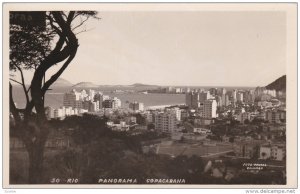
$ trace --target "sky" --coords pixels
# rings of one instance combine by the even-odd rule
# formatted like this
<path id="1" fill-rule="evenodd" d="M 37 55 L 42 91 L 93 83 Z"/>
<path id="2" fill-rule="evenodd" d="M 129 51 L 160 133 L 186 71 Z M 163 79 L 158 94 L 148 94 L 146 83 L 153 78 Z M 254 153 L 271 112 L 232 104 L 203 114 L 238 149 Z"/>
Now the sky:
<path id="1" fill-rule="evenodd" d="M 246 11 L 242 12 L 236 11 L 219 12 L 205 11 L 183 11 L 179 12 L 169 11 L 115 11 L 103 12 L 99 11 L 98 16 L 102 20 L 91 20 L 86 23 L 87 32 L 78 35 L 79 47 L 76 57 L 65 71 L 61 77 L 74 84 L 85 81 L 103 85 L 122 85 L 138 83 L 161 85 L 202 86 L 265 86 L 286 73 L 286 17 L 284 12 L 260 11 Z"/>

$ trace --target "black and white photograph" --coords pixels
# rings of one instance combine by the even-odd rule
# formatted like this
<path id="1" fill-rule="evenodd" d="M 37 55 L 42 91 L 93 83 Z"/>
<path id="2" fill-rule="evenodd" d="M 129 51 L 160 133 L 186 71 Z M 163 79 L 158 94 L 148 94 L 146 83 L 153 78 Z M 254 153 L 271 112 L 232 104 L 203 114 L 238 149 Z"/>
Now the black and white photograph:
<path id="1" fill-rule="evenodd" d="M 3 121 L 5 125 L 3 136 L 4 172 L 5 185 L 10 188 L 43 186 L 56 188 L 63 186 L 70 188 L 93 185 L 98 187 L 167 187 L 236 186 L 255 187 L 266 186 L 279 187 L 296 186 L 297 180 L 297 72 L 296 35 L 297 29 L 297 3 L 246 4 L 158 3 L 109 4 L 95 3 L 48 3 L 43 4 L 5 3 L 3 17 L 3 77 Z"/>

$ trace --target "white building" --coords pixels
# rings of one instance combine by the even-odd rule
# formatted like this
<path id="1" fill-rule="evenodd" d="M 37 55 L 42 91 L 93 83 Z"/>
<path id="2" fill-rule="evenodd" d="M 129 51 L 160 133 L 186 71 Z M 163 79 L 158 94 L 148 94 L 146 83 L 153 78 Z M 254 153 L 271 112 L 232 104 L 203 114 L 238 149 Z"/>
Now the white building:
<path id="1" fill-rule="evenodd" d="M 152 113 L 148 111 L 145 113 L 145 116 L 147 123 L 153 123 L 154 122 L 154 118 Z"/>
<path id="2" fill-rule="evenodd" d="M 62 107 L 56 109 L 50 108 L 52 109 L 48 109 L 46 110 L 47 118 L 50 119 L 55 118 L 62 119 L 66 117 L 67 116 L 76 115 L 88 112 L 88 110 L 84 109 L 79 109 L 70 107 L 66 107 L 62 106 Z M 47 111 L 51 110 L 51 113 Z"/>
<path id="3" fill-rule="evenodd" d="M 195 92 L 189 92 L 191 93 L 186 93 L 186 105 L 190 108 L 194 109 L 199 107 L 200 106 L 199 99 L 199 93 Z"/>
<path id="4" fill-rule="evenodd" d="M 81 93 L 82 100 L 83 99 L 85 98 L 88 97 L 88 95 L 86 91 L 86 90 L 83 89 L 80 93 Z"/>
<path id="5" fill-rule="evenodd" d="M 243 93 L 239 92 L 237 94 L 237 101 L 239 102 L 243 102 L 244 100 L 244 98 Z"/>
<path id="6" fill-rule="evenodd" d="M 54 108 L 50 107 L 45 107 L 45 113 L 47 117 L 47 119 L 55 118 L 54 117 Z"/>
<path id="7" fill-rule="evenodd" d="M 101 109 L 102 108 L 103 98 L 103 94 L 100 92 L 99 92 L 95 94 L 93 98 L 94 102 L 98 102 L 98 107 L 99 105 L 98 109 Z"/>
<path id="8" fill-rule="evenodd" d="M 202 117 L 205 118 L 216 118 L 217 116 L 217 104 L 216 100 L 206 100 L 205 102 L 204 100 L 202 111 Z"/>
<path id="9" fill-rule="evenodd" d="M 78 92 L 74 89 L 73 90 L 64 94 L 63 101 L 63 106 L 67 107 L 78 108 L 82 108 L 82 94 Z"/>
<path id="10" fill-rule="evenodd" d="M 165 132 L 171 132 L 175 131 L 176 125 L 176 114 L 175 114 L 171 112 L 159 112 L 154 114 L 155 125 L 155 129 L 158 131 Z"/>
<path id="11" fill-rule="evenodd" d="M 260 148 L 260 159 L 271 159 L 281 161 L 285 158 L 285 149 L 283 145 L 262 145 Z"/>
<path id="12" fill-rule="evenodd" d="M 200 103 L 203 103 L 207 100 L 211 99 L 212 96 L 211 96 L 209 91 L 202 91 L 204 92 L 200 92 L 199 95 L 199 99 Z"/>
<path id="13" fill-rule="evenodd" d="M 144 109 L 144 104 L 143 103 L 135 102 L 137 101 L 133 102 L 129 104 L 129 108 L 133 110 L 134 111 L 143 111 Z"/>
<path id="14" fill-rule="evenodd" d="M 210 129 L 202 128 L 193 128 L 193 132 L 196 133 L 198 133 L 202 135 L 208 135 L 212 133 Z"/>
<path id="15" fill-rule="evenodd" d="M 60 109 L 54 109 L 54 118 L 61 118 L 65 117 L 65 113 L 63 109 L 59 108 Z"/>
<path id="16" fill-rule="evenodd" d="M 175 88 L 175 93 L 182 93 L 182 89 L 180 88 Z"/>
<path id="17" fill-rule="evenodd" d="M 90 89 L 89 92 L 89 100 L 94 100 L 95 92 L 94 90 Z"/>
<path id="18" fill-rule="evenodd" d="M 113 102 L 113 108 L 120 108 L 121 106 L 121 100 L 116 97 L 115 97 L 111 100 L 113 100 L 112 104 Z"/>
<path id="19" fill-rule="evenodd" d="M 116 97 L 112 98 L 114 99 L 105 99 L 102 104 L 103 108 L 109 108 L 116 109 L 121 107 L 121 100 Z"/>
<path id="20" fill-rule="evenodd" d="M 130 127 L 130 125 L 127 125 L 126 122 L 122 121 L 118 124 L 116 124 L 110 121 L 111 122 L 107 122 L 107 126 L 111 128 L 112 130 L 119 131 L 129 131 Z"/>
<path id="21" fill-rule="evenodd" d="M 232 99 L 234 103 L 237 101 L 237 90 L 233 90 L 232 93 Z"/>
<path id="22" fill-rule="evenodd" d="M 173 108 L 166 110 L 176 115 L 177 122 L 178 121 L 182 120 L 181 119 L 181 110 L 177 107 Z"/>
<path id="23" fill-rule="evenodd" d="M 212 99 L 213 96 L 211 96 L 209 91 L 203 91 L 199 92 L 195 92 L 187 93 L 186 96 L 186 104 L 189 108 L 193 108 L 194 109 L 199 108 L 201 104 L 202 104 L 207 100 Z"/>

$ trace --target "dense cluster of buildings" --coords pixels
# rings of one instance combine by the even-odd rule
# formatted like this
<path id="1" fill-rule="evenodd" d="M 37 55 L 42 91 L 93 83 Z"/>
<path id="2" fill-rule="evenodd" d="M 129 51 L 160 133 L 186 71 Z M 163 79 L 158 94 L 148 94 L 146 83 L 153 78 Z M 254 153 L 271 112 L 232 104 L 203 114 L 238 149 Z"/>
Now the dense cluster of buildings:
<path id="1" fill-rule="evenodd" d="M 225 88 L 216 89 L 218 88 L 212 88 L 208 90 L 196 89 L 190 92 L 186 92 L 186 104 L 190 107 L 195 109 L 201 107 L 206 100 L 210 100 L 215 99 L 218 107 L 226 106 L 230 106 L 228 105 L 235 106 L 241 103 L 255 103 L 259 106 L 271 106 L 275 104 L 279 105 L 281 102 L 274 98 L 283 96 L 284 94 L 281 92 L 276 92 L 276 90 L 268 90 L 262 87 L 257 87 L 256 89 L 244 90 L 238 90 L 234 89 L 227 92 Z"/>
<path id="2" fill-rule="evenodd" d="M 110 97 L 94 90 L 84 91 L 86 90 L 79 91 L 73 90 L 64 94 L 63 107 L 55 109 L 49 107 L 45 110 L 49 118 L 63 118 L 70 115 L 79 115 L 84 113 L 108 116 L 107 126 L 116 131 L 126 131 L 134 135 L 149 131 L 165 134 L 169 137 L 168 142 L 180 142 L 185 145 L 184 153 L 200 155 L 232 152 L 236 158 L 247 158 L 268 159 L 280 161 L 285 160 L 285 147 L 286 119 L 285 102 L 282 98 L 284 93 L 259 87 L 249 90 L 243 90 L 233 89 L 228 91 L 224 88 L 198 89 L 193 89 L 185 88 L 185 90 L 171 87 L 167 89 L 169 93 L 185 93 L 186 101 L 185 105 L 171 106 L 164 106 L 151 109 L 145 109 L 144 104 L 136 101 L 130 102 L 126 102 L 127 108 L 121 107 L 121 100 L 115 97 Z M 172 143 L 159 150 L 164 153 L 173 152 Z M 198 151 L 195 147 L 190 149 L 187 147 L 191 143 L 201 143 Z M 206 146 L 210 147 L 204 153 L 203 150 Z M 212 153 L 206 153 L 210 148 Z M 238 123 L 234 125 L 231 123 Z"/>
<path id="3" fill-rule="evenodd" d="M 95 112 L 102 108 L 120 108 L 121 106 L 121 100 L 115 97 L 111 98 L 109 96 L 105 95 L 104 95 L 100 92 L 94 92 L 96 91 L 90 89 L 87 94 L 86 90 L 82 90 L 81 92 L 77 92 L 74 88 L 73 90 L 69 92 L 64 94 L 63 102 L 63 106 L 68 107 L 76 108 L 80 108 L 88 110 L 90 112 Z"/>
<path id="4" fill-rule="evenodd" d="M 223 136 L 220 137 L 222 142 L 232 143 L 233 151 L 236 157 L 246 158 L 267 159 L 281 161 L 285 161 L 285 149 L 286 119 L 285 100 L 282 100 L 285 96 L 284 92 L 278 92 L 274 90 L 268 90 L 262 87 L 256 87 L 258 88 L 247 90 L 242 90 L 232 89 L 231 91 L 227 91 L 223 88 L 212 88 L 208 90 L 202 90 L 196 89 L 186 94 L 186 104 L 189 108 L 190 120 L 194 128 L 201 126 L 209 128 L 212 127 L 218 130 L 218 127 L 226 126 L 222 132 Z M 237 122 L 240 123 L 233 128 L 232 122 Z M 223 124 L 213 124 L 216 123 L 225 123 Z M 206 120 L 208 122 L 202 122 Z"/>
<path id="5" fill-rule="evenodd" d="M 75 115 L 79 115 L 85 113 L 89 112 L 88 111 L 87 109 L 78 108 L 68 107 L 63 106 L 59 108 L 46 107 L 45 110 L 46 115 L 48 119 L 55 118 L 65 118 L 67 116 Z"/>
<path id="6" fill-rule="evenodd" d="M 67 116 L 74 115 L 79 115 L 85 113 L 98 113 L 102 112 L 104 115 L 106 111 L 104 109 L 121 109 L 121 100 L 116 97 L 112 97 L 105 95 L 101 92 L 89 89 L 88 92 L 84 89 L 79 92 L 74 89 L 64 94 L 63 99 L 63 106 L 59 108 L 46 107 L 46 114 L 49 119 L 54 118 L 63 118 Z M 134 111 L 138 112 L 144 110 L 144 106 L 143 103 L 137 102 L 129 102 L 129 108 Z"/>
<path id="7" fill-rule="evenodd" d="M 156 147 L 154 153 L 161 153 L 176 156 L 174 152 L 174 146 L 182 146 L 175 142 L 179 142 L 185 144 L 182 149 L 178 148 L 178 154 L 196 155 L 200 155 L 210 154 L 214 155 L 231 153 L 231 157 L 247 159 L 268 160 L 281 162 L 285 162 L 286 148 L 285 136 L 286 134 L 286 115 L 284 93 L 269 89 L 259 87 L 248 90 L 242 90 L 234 89 L 227 91 L 223 88 L 212 88 L 207 90 L 201 89 L 195 89 L 185 92 L 186 100 L 186 107 L 179 106 L 175 108 L 166 108 L 159 110 L 146 111 L 142 113 L 148 123 L 153 123 L 153 130 L 160 132 L 167 133 L 171 136 L 166 145 L 162 142 L 147 148 L 148 152 L 151 148 Z M 212 150 L 210 153 L 204 150 Z"/>

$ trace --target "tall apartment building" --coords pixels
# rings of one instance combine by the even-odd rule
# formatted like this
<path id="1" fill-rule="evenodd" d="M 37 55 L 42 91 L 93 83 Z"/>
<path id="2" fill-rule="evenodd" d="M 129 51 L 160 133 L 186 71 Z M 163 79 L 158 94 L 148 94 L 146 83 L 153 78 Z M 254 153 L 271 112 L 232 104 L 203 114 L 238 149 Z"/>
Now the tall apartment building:
<path id="1" fill-rule="evenodd" d="M 103 98 L 103 94 L 99 92 L 95 94 L 93 100 L 95 101 L 93 102 L 98 102 L 99 109 L 103 108 L 102 107 L 102 104 L 104 99 Z"/>
<path id="2" fill-rule="evenodd" d="M 205 102 L 204 100 L 202 112 L 202 117 L 211 119 L 212 118 L 216 118 L 217 116 L 217 112 L 216 114 L 217 108 L 217 104 L 216 100 L 206 100 Z"/>
<path id="3" fill-rule="evenodd" d="M 103 108 L 111 108 L 113 109 L 122 107 L 121 106 L 121 100 L 115 97 L 112 99 L 108 99 L 104 100 L 102 104 Z"/>
<path id="4" fill-rule="evenodd" d="M 244 101 L 244 97 L 242 92 L 238 92 L 237 95 L 237 101 L 239 102 L 243 102 Z"/>
<path id="5" fill-rule="evenodd" d="M 155 126 L 155 130 L 162 132 L 173 132 L 175 130 L 176 126 L 176 114 L 175 114 L 171 112 L 159 112 L 154 114 Z"/>
<path id="6" fill-rule="evenodd" d="M 237 102 L 237 90 L 233 90 L 232 93 L 232 97 L 231 95 L 232 99 L 232 102 L 235 102 L 233 103 Z"/>
<path id="7" fill-rule="evenodd" d="M 202 103 L 203 103 L 207 100 L 211 98 L 210 91 L 202 91 L 204 92 L 200 92 L 199 95 L 199 102 Z"/>
<path id="8" fill-rule="evenodd" d="M 216 98 L 217 102 L 217 106 L 222 107 L 224 105 L 224 101 L 222 100 L 222 96 L 217 96 Z"/>
<path id="9" fill-rule="evenodd" d="M 129 108 L 133 110 L 134 111 L 143 111 L 144 109 L 144 104 L 142 103 L 137 102 L 135 101 L 136 102 L 132 102 L 129 104 Z"/>
<path id="10" fill-rule="evenodd" d="M 120 108 L 121 106 L 121 100 L 116 97 L 115 97 L 111 100 L 113 100 L 113 107 L 116 108 Z"/>
<path id="11" fill-rule="evenodd" d="M 94 90 L 90 89 L 89 92 L 88 97 L 89 95 L 89 100 L 94 100 L 95 92 Z"/>
<path id="12" fill-rule="evenodd" d="M 286 113 L 285 111 L 281 111 L 277 110 L 279 111 L 267 111 L 266 114 L 266 120 L 270 121 L 268 122 L 271 123 L 281 123 L 282 119 L 284 122 L 286 119 Z"/>
<path id="13" fill-rule="evenodd" d="M 78 92 L 74 89 L 73 90 L 64 94 L 63 101 L 63 106 L 67 107 L 78 108 L 82 108 L 82 93 Z"/>
<path id="14" fill-rule="evenodd" d="M 145 114 L 145 116 L 147 123 L 153 123 L 154 121 L 154 114 L 153 116 L 152 112 L 147 111 Z"/>
<path id="15" fill-rule="evenodd" d="M 197 92 L 189 92 L 191 93 L 186 93 L 186 105 L 190 108 L 191 108 L 195 109 L 199 107 L 199 93 Z"/>
<path id="16" fill-rule="evenodd" d="M 176 120 L 179 121 L 181 120 L 181 111 L 178 107 L 174 107 L 176 108 L 167 109 L 167 111 L 172 113 L 176 115 Z"/>
<path id="17" fill-rule="evenodd" d="M 218 94 L 218 89 L 216 88 L 210 88 L 209 91 L 210 95 L 213 95 L 214 96 Z"/>
<path id="18" fill-rule="evenodd" d="M 107 99 L 103 101 L 102 106 L 104 108 L 113 108 L 113 103 L 111 99 Z"/>
<path id="19" fill-rule="evenodd" d="M 224 88 L 219 88 L 218 91 L 218 95 L 220 95 L 221 96 L 226 94 L 226 89 Z"/>
<path id="20" fill-rule="evenodd" d="M 199 108 L 202 103 L 207 100 L 211 98 L 210 92 L 208 91 L 203 91 L 199 92 L 195 92 L 187 93 L 186 96 L 186 104 L 189 108 L 193 108 L 194 109 Z"/>
<path id="21" fill-rule="evenodd" d="M 222 94 L 221 99 L 222 103 L 221 106 L 229 106 L 230 104 L 230 102 L 228 94 Z"/>
<path id="22" fill-rule="evenodd" d="M 89 111 L 90 112 L 95 112 L 99 111 L 100 107 L 99 101 L 83 101 L 83 109 L 85 109 Z"/>
<path id="23" fill-rule="evenodd" d="M 265 89 L 264 87 L 256 87 L 256 88 L 254 92 L 255 97 L 258 97 L 264 93 Z"/>
<path id="24" fill-rule="evenodd" d="M 248 103 L 253 103 L 255 101 L 255 97 L 254 90 L 249 90 L 245 92 L 244 95 L 244 101 Z"/>

